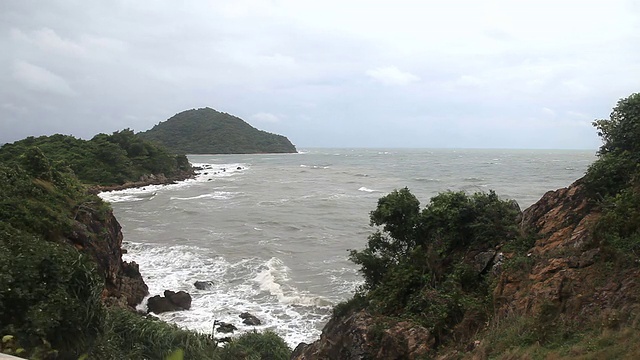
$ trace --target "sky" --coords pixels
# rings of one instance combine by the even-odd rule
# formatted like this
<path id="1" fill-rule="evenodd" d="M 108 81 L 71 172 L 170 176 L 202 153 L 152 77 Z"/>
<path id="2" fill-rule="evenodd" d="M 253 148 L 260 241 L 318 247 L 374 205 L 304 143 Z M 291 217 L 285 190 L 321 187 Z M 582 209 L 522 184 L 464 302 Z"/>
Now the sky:
<path id="1" fill-rule="evenodd" d="M 103 0 L 0 0 L 0 144 L 27 137 L 60 133 L 87 139 L 98 133 L 109 133 L 126 128 L 142 132 L 182 111 L 205 106 L 240 117 L 257 128 L 286 136 L 298 147 L 351 147 L 595 149 L 602 143 L 591 123 L 594 119 L 607 118 L 618 100 L 640 91 L 640 2 L 633 0 L 586 1 L 528 0 L 379 1 L 365 0 L 181 1 Z"/>

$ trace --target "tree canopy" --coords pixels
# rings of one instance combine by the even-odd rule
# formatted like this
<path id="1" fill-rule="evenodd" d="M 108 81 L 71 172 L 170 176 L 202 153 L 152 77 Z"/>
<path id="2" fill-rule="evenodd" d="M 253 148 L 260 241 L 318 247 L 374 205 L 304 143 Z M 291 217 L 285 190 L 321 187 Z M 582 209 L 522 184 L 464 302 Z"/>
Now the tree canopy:
<path id="1" fill-rule="evenodd" d="M 9 144 L 3 145 L 0 149 L 0 160 L 8 164 L 18 164 L 25 153 L 36 146 L 49 160 L 69 166 L 81 181 L 87 184 L 106 185 L 122 184 L 129 181 L 138 181 L 142 175 L 161 174 L 170 177 L 182 171 L 190 171 L 190 164 L 184 155 L 173 155 L 163 148 L 136 136 L 130 128 L 110 134 L 99 134 L 87 141 L 67 135 L 56 134 L 51 136 L 31 137 Z"/>
<path id="2" fill-rule="evenodd" d="M 589 168 L 585 177 L 585 182 L 591 192 L 601 197 L 617 194 L 632 182 L 637 183 L 640 170 L 640 93 L 635 93 L 626 98 L 619 100 L 612 112 L 609 119 L 594 120 L 593 124 L 598 130 L 598 135 L 602 137 L 603 143 L 598 152 L 599 157 Z"/>

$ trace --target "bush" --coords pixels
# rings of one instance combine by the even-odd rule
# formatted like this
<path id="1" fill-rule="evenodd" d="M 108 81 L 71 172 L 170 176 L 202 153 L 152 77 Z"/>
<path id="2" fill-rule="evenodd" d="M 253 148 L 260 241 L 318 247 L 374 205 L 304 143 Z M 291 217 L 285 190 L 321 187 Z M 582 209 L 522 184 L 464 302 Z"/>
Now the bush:
<path id="1" fill-rule="evenodd" d="M 482 252 L 493 251 L 496 245 L 507 242 L 514 242 L 518 234 L 516 221 L 519 211 L 512 202 L 500 200 L 494 192 L 467 195 L 463 192 L 446 192 L 433 197 L 428 205 L 420 212 L 418 201 L 407 188 L 393 192 L 379 200 L 376 210 L 371 212 L 371 225 L 379 228 L 370 236 L 365 250 L 350 250 L 350 259 L 359 266 L 366 282 L 353 299 L 335 309 L 334 314 L 345 313 L 355 308 L 365 307 L 374 313 L 410 319 L 430 329 L 438 342 L 443 342 L 464 319 L 466 329 L 459 336 L 467 336 L 487 318 L 489 291 L 486 269 L 479 269 L 473 266 L 474 256 Z"/>
<path id="2" fill-rule="evenodd" d="M 89 350 L 89 358 L 109 360 L 124 359 L 164 359 L 178 349 L 182 349 L 185 359 L 215 359 L 217 345 L 215 341 L 209 336 L 182 329 L 176 326 L 154 318 L 150 316 L 143 317 L 126 309 L 116 308 L 109 308 L 105 317 L 103 330 L 95 346 Z"/>
<path id="3" fill-rule="evenodd" d="M 608 119 L 597 120 L 593 123 L 602 139 L 603 144 L 598 153 L 599 157 L 589 168 L 585 176 L 585 185 L 602 209 L 602 215 L 594 227 L 594 237 L 595 243 L 604 246 L 606 250 L 612 251 L 618 259 L 637 260 L 640 249 L 640 185 L 640 92 L 619 101 Z"/>
<path id="4" fill-rule="evenodd" d="M 46 339 L 52 346 L 63 354 L 75 354 L 90 345 L 102 326 L 103 311 L 100 296 L 103 285 L 91 263 L 73 248 L 45 241 L 16 229 L 5 223 L 0 223 L 0 333 L 15 335 L 23 346 L 28 349 L 42 345 L 42 339 Z"/>
<path id="5" fill-rule="evenodd" d="M 259 360 L 288 360 L 291 354 L 291 350 L 284 341 L 283 339 L 273 332 L 267 331 L 260 333 L 254 331 L 242 335 L 236 339 L 232 340 L 228 345 L 221 349 L 219 355 L 221 359 L 236 359 Z"/>

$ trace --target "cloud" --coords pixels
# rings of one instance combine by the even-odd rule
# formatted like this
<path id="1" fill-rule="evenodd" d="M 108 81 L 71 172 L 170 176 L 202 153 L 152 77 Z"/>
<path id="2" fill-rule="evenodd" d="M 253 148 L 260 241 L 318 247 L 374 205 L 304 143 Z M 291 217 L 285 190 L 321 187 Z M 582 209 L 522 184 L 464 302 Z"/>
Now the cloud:
<path id="1" fill-rule="evenodd" d="M 271 113 L 261 112 L 251 115 L 251 119 L 260 122 L 278 123 L 282 120 L 277 116 Z"/>
<path id="2" fill-rule="evenodd" d="M 393 65 L 388 67 L 381 67 L 370 70 L 366 72 L 367 75 L 375 80 L 380 82 L 386 85 L 407 85 L 411 83 L 419 81 L 420 79 L 419 77 L 411 73 L 402 71 Z"/>
<path id="3" fill-rule="evenodd" d="M 12 39 L 24 41 L 34 44 L 44 50 L 52 50 L 67 55 L 84 56 L 86 52 L 84 48 L 78 44 L 68 39 L 64 39 L 60 36 L 52 29 L 46 27 L 41 29 L 33 31 L 30 35 L 16 28 L 12 28 L 10 32 Z"/>
<path id="4" fill-rule="evenodd" d="M 77 94 L 69 85 L 65 79 L 44 68 L 34 65 L 24 61 L 19 60 L 14 62 L 14 70 L 13 74 L 15 79 L 16 79 L 29 89 L 37 91 L 67 96 L 72 96 Z"/>

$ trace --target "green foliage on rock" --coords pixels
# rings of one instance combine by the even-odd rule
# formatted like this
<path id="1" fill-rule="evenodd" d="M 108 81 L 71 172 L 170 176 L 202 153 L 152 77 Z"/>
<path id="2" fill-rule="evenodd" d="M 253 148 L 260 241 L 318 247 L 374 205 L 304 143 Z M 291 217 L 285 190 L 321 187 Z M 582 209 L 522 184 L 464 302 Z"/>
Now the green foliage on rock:
<path id="1" fill-rule="evenodd" d="M 188 110 L 177 114 L 165 121 L 158 124 L 149 130 L 138 134 L 141 138 L 159 143 L 175 153 L 198 154 L 280 153 L 296 153 L 296 148 L 286 137 L 259 130 L 253 127 L 239 118 L 210 108 Z"/>
<path id="2" fill-rule="evenodd" d="M 86 184 L 109 185 L 116 185 L 139 180 L 141 176 L 153 174 L 163 174 L 168 177 L 192 170 L 185 155 L 173 155 L 163 148 L 150 142 L 142 140 L 129 129 L 125 129 L 109 135 L 99 134 L 87 141 L 70 136 L 57 134 L 51 136 L 31 137 L 9 144 L 3 145 L 0 149 L 0 160 L 8 164 L 24 163 L 19 160 L 23 155 L 36 147 L 52 161 L 61 163 L 72 169 L 79 179 Z"/>
<path id="3" fill-rule="evenodd" d="M 62 354 L 74 353 L 73 349 L 83 349 L 91 345 L 102 326 L 103 310 L 100 298 L 103 284 L 97 275 L 93 265 L 72 247 L 44 241 L 31 234 L 16 229 L 5 223 L 0 223 L 0 334 L 14 334 L 20 341 L 21 345 L 28 349 L 38 349 L 42 344 L 42 339 L 46 339 L 54 349 L 59 349 Z"/>
<path id="4" fill-rule="evenodd" d="M 589 168 L 585 177 L 585 183 L 593 193 L 605 197 L 610 195 L 614 196 L 632 183 L 638 184 L 640 171 L 640 93 L 635 93 L 626 98 L 620 100 L 614 108 L 609 119 L 594 120 L 593 124 L 598 130 L 598 134 L 604 141 L 598 153 L 599 157 Z"/>
<path id="5" fill-rule="evenodd" d="M 94 206 L 96 211 L 105 211 L 109 209 L 96 196 L 87 194 L 86 189 L 77 180 L 68 168 L 54 165 L 38 148 L 31 148 L 18 158 L 20 163 L 9 166 L 0 163 L 0 333 L 15 335 L 23 346 L 34 354 L 47 343 L 64 355 L 89 346 L 101 329 L 103 310 L 100 296 L 104 283 L 97 274 L 93 263 L 71 246 L 64 243 L 64 235 L 70 232 L 74 216 L 80 206 Z"/>
<path id="6" fill-rule="evenodd" d="M 594 237 L 597 243 L 617 253 L 618 257 L 634 261 L 640 260 L 640 93 L 636 93 L 619 101 L 608 119 L 597 120 L 593 123 L 602 139 L 603 143 L 598 153 L 599 157 L 590 167 L 585 176 L 585 184 L 595 199 L 600 202 L 602 214 L 594 229 Z"/>
<path id="7" fill-rule="evenodd" d="M 463 192 L 446 192 L 433 197 L 428 205 L 420 212 L 419 201 L 405 188 L 393 192 L 379 200 L 377 208 L 371 212 L 371 225 L 379 228 L 369 238 L 367 246 L 364 250 L 351 250 L 350 259 L 359 266 L 366 282 L 350 303 L 340 305 L 336 311 L 344 313 L 348 309 L 362 305 L 376 314 L 410 319 L 431 330 L 438 342 L 442 342 L 454 332 L 463 337 L 486 321 L 489 304 L 489 271 L 497 254 L 495 247 L 499 244 L 515 240 L 518 234 L 516 220 L 520 210 L 511 202 L 500 200 L 494 192 L 467 195 Z M 457 327 L 461 322 L 465 324 L 462 332 Z"/>
<path id="8" fill-rule="evenodd" d="M 283 339 L 273 332 L 267 331 L 260 333 L 254 331 L 244 334 L 233 340 L 221 350 L 219 355 L 221 359 L 281 360 L 288 360 L 291 354 L 291 350 L 284 341 Z"/>

